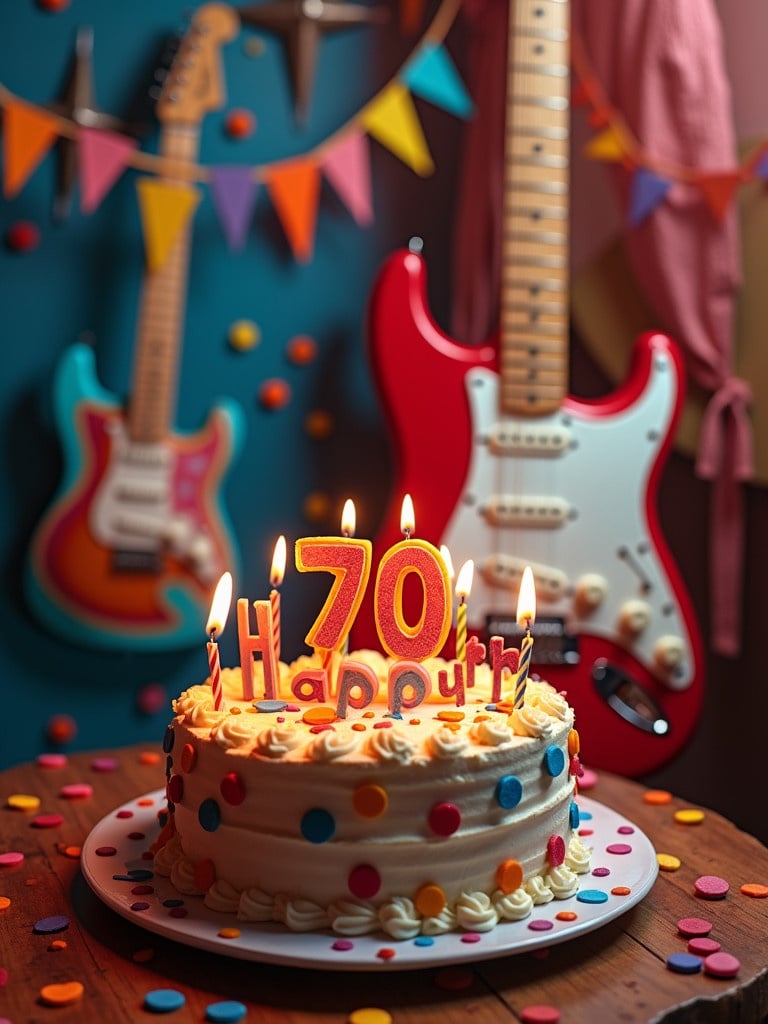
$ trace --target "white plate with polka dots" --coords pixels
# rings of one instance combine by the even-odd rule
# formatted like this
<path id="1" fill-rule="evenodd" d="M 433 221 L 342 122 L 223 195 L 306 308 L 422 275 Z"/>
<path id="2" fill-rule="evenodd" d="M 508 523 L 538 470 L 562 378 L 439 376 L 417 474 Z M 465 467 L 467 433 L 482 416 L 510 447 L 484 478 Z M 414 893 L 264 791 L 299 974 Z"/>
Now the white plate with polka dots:
<path id="1" fill-rule="evenodd" d="M 382 932 L 346 939 L 329 931 L 298 934 L 288 931 L 283 925 L 240 922 L 235 915 L 214 912 L 204 905 L 201 897 L 182 896 L 166 878 L 152 874 L 152 860 L 146 853 L 159 832 L 158 813 L 165 805 L 165 790 L 157 789 L 114 810 L 94 827 L 82 848 L 81 867 L 88 884 L 105 904 L 135 924 L 178 942 L 235 958 L 327 970 L 398 970 L 451 965 L 531 951 L 576 938 L 619 917 L 643 899 L 654 884 L 658 871 L 657 856 L 649 839 L 638 827 L 606 806 L 581 795 L 578 800 L 581 813 L 580 833 L 585 843 L 593 848 L 591 873 L 582 877 L 578 895 L 534 907 L 530 917 L 518 922 L 503 922 L 488 933 L 457 933 L 397 941 Z"/>

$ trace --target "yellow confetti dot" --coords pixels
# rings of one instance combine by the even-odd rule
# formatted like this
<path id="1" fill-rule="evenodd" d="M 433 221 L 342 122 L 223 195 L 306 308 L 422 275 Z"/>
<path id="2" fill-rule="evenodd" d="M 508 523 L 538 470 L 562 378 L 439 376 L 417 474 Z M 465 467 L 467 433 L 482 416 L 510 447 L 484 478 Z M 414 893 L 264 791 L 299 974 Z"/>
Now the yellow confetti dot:
<path id="1" fill-rule="evenodd" d="M 366 1007 L 357 1009 L 351 1012 L 348 1018 L 348 1024 L 391 1024 L 392 1018 L 388 1011 L 383 1009 Z"/>
<path id="2" fill-rule="evenodd" d="M 653 789 L 646 791 L 643 795 L 643 799 L 647 804 L 659 806 L 667 804 L 672 801 L 672 794 L 665 790 Z"/>
<path id="3" fill-rule="evenodd" d="M 439 886 L 430 883 L 422 886 L 415 895 L 414 900 L 414 904 L 419 913 L 426 917 L 435 917 L 439 915 L 446 905 L 446 899 L 445 894 Z"/>
<path id="4" fill-rule="evenodd" d="M 226 927 L 219 930 L 218 935 L 223 938 L 228 939 L 234 939 L 240 937 L 241 933 L 240 929 L 232 927 Z"/>
<path id="5" fill-rule="evenodd" d="M 254 348 L 261 341 L 261 333 L 259 327 L 251 320 L 243 319 L 235 322 L 229 327 L 228 338 L 229 344 L 238 351 L 245 351 Z"/>
<path id="6" fill-rule="evenodd" d="M 681 866 L 681 860 L 676 856 L 664 853 L 657 853 L 657 861 L 661 870 L 668 871 L 677 871 Z"/>
<path id="7" fill-rule="evenodd" d="M 8 909 L 11 905 L 11 899 L 4 896 L 0 896 L 0 911 Z"/>
<path id="8" fill-rule="evenodd" d="M 695 825 L 699 824 L 703 821 L 705 816 L 703 811 L 693 808 L 687 808 L 676 811 L 674 815 L 675 822 L 686 825 Z"/>
<path id="9" fill-rule="evenodd" d="M 24 794 L 12 794 L 7 799 L 7 807 L 26 812 L 33 812 L 39 809 L 41 801 L 37 796 Z"/>

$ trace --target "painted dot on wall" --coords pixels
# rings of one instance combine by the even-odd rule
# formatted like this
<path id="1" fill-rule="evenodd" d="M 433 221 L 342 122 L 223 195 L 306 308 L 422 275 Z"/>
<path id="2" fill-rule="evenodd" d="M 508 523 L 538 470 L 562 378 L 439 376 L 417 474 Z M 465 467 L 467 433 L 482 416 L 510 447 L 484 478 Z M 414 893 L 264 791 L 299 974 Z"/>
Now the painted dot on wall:
<path id="1" fill-rule="evenodd" d="M 288 358 L 294 365 L 301 366 L 309 364 L 316 358 L 318 349 L 317 342 L 311 337 L 307 335 L 298 335 L 291 339 L 288 343 L 286 350 Z"/>
<path id="2" fill-rule="evenodd" d="M 34 251 L 39 245 L 41 236 L 39 228 L 33 222 L 20 220 L 15 222 L 8 227 L 5 234 L 5 245 L 10 251 L 18 253 L 26 253 Z"/>
<path id="3" fill-rule="evenodd" d="M 261 332 L 259 327 L 254 321 L 247 319 L 241 319 L 234 322 L 230 327 L 227 335 L 230 346 L 239 351 L 247 351 L 257 346 L 261 339 Z"/>
<path id="4" fill-rule="evenodd" d="M 70 715 L 62 714 L 52 715 L 46 725 L 46 736 L 52 743 L 59 744 L 65 744 L 71 742 L 75 737 L 77 733 L 77 726 L 75 720 Z"/>
<path id="5" fill-rule="evenodd" d="M 291 390 L 289 384 L 284 380 L 280 378 L 272 378 L 263 382 L 259 390 L 258 395 L 259 401 L 262 407 L 270 411 L 277 411 L 285 407 L 289 402 L 291 398 Z"/>
<path id="6" fill-rule="evenodd" d="M 237 108 L 232 110 L 226 115 L 224 123 L 226 133 L 230 138 L 237 139 L 245 139 L 249 137 L 254 133 L 256 125 L 256 119 L 252 112 L 244 108 Z"/>
<path id="7" fill-rule="evenodd" d="M 350 873 L 348 877 L 348 888 L 352 895 L 360 899 L 369 899 L 374 897 L 381 887 L 381 878 L 375 867 L 365 864 L 356 866 Z"/>
<path id="8" fill-rule="evenodd" d="M 498 804 L 505 809 L 511 809 L 517 806 L 522 798 L 522 784 L 519 778 L 514 775 L 504 775 L 498 780 L 495 791 L 495 797 Z"/>
<path id="9" fill-rule="evenodd" d="M 461 823 L 461 815 L 459 809 L 454 805 L 447 802 L 442 802 L 433 806 L 429 814 L 428 819 L 429 827 L 434 834 L 445 837 L 453 834 L 459 827 Z"/>
<path id="10" fill-rule="evenodd" d="M 334 419 L 329 411 L 322 409 L 317 409 L 309 412 L 304 419 L 304 428 L 307 435 L 314 440 L 322 441 L 326 439 L 332 434 L 334 427 Z"/>
<path id="11" fill-rule="evenodd" d="M 205 831 L 212 832 L 216 831 L 219 827 L 221 822 L 221 810 L 216 800 L 210 798 L 203 801 L 200 805 L 198 812 L 198 817 L 200 825 Z"/>
<path id="12" fill-rule="evenodd" d="M 331 839 L 335 833 L 336 823 L 331 813 L 322 808 L 313 808 L 305 813 L 301 819 L 300 828 L 302 835 L 310 842 L 317 844 L 325 843 Z"/>
<path id="13" fill-rule="evenodd" d="M 317 491 L 308 493 L 303 503 L 303 513 L 308 522 L 313 523 L 322 522 L 328 518 L 331 508 L 331 501 L 328 493 Z"/>

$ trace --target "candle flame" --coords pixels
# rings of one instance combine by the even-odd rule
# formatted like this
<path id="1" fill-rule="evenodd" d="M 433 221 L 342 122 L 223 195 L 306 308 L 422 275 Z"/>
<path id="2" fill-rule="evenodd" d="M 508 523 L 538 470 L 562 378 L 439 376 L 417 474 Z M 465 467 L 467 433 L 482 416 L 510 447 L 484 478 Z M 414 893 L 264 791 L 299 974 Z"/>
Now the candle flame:
<path id="1" fill-rule="evenodd" d="M 449 578 L 452 582 L 455 577 L 455 571 L 449 549 L 446 545 L 441 545 L 440 550 L 441 555 L 445 563 Z"/>
<path id="2" fill-rule="evenodd" d="M 284 535 L 280 535 L 276 542 L 270 572 L 270 582 L 273 587 L 278 587 L 282 583 L 285 572 L 287 552 L 286 549 L 286 539 Z"/>
<path id="3" fill-rule="evenodd" d="M 347 499 L 344 504 L 341 521 L 341 527 L 342 535 L 346 537 L 354 537 L 356 528 L 356 512 L 353 499 Z"/>
<path id="4" fill-rule="evenodd" d="M 403 499 L 401 513 L 400 527 L 402 533 L 408 537 L 415 529 L 415 516 L 412 498 L 410 494 L 406 494 Z"/>
<path id="5" fill-rule="evenodd" d="M 522 628 L 529 628 L 535 622 L 536 606 L 535 584 L 532 570 L 530 566 L 526 566 L 523 573 L 519 591 L 516 617 L 518 625 Z"/>
<path id="6" fill-rule="evenodd" d="M 213 595 L 209 617 L 206 626 L 206 631 L 209 635 L 221 634 L 230 608 L 233 584 L 232 575 L 229 571 L 225 571 L 219 579 Z"/>
<path id="7" fill-rule="evenodd" d="M 455 590 L 456 596 L 463 600 L 469 596 L 472 584 L 474 568 L 474 561 L 470 558 L 460 568 Z"/>

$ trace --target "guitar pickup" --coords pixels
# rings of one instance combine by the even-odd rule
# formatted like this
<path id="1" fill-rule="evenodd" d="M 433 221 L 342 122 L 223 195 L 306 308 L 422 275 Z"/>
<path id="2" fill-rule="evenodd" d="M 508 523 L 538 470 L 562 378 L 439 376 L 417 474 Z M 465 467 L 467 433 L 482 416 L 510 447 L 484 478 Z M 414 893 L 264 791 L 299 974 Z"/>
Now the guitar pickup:
<path id="1" fill-rule="evenodd" d="M 539 563 L 532 563 L 518 557 L 500 553 L 489 556 L 476 566 L 486 585 L 499 589 L 518 590 L 525 566 L 530 564 L 535 577 L 537 593 L 543 601 L 556 602 L 564 597 L 568 584 L 568 579 L 565 573 L 552 567 Z"/>
<path id="2" fill-rule="evenodd" d="M 111 563 L 112 569 L 116 572 L 130 574 L 130 573 L 159 575 L 163 570 L 162 560 L 159 552 L 140 550 L 121 549 L 113 551 Z"/>
<path id="3" fill-rule="evenodd" d="M 580 662 L 579 642 L 578 637 L 567 632 L 563 618 L 551 616 L 538 616 L 536 620 L 536 641 L 533 653 L 533 665 L 574 665 Z M 505 614 L 491 614 L 486 617 L 486 640 L 492 636 L 501 636 L 506 646 L 520 647 L 524 633 L 513 616 Z"/>
<path id="4" fill-rule="evenodd" d="M 569 450 L 572 440 L 570 431 L 562 425 L 554 426 L 542 423 L 538 424 L 533 422 L 522 424 L 518 421 L 510 422 L 501 422 L 493 426 L 488 438 L 488 448 L 491 454 L 498 456 L 521 457 L 559 457 Z"/>
<path id="5" fill-rule="evenodd" d="M 498 527 L 526 527 L 540 529 L 555 529 L 563 526 L 572 516 L 571 506 L 563 498 L 544 496 L 518 496 L 502 495 L 492 495 L 482 509 L 486 521 L 491 525 Z"/>

